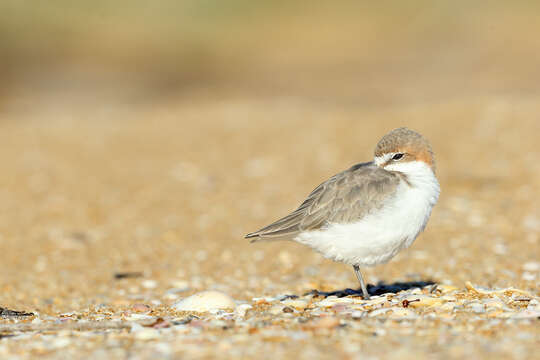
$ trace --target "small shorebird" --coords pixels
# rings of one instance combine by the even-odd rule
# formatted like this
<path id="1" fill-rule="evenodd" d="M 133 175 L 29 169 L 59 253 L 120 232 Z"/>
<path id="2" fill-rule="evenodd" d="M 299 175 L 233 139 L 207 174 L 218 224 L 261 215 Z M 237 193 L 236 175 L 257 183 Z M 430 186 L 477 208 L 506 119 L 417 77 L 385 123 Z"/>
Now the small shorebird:
<path id="1" fill-rule="evenodd" d="M 352 265 L 361 287 L 364 299 L 368 299 L 369 295 L 359 267 L 372 266 L 388 262 L 392 258 L 402 249 L 409 247 L 426 226 L 432 210 L 438 199 L 440 191 L 439 183 L 435 175 L 435 165 L 433 152 L 429 143 L 421 134 L 406 128 L 398 128 L 385 135 L 376 145 L 373 162 L 360 163 L 332 177 L 317 187 L 297 209 L 283 218 L 255 232 L 245 235 L 254 242 L 261 240 L 292 240 L 310 247 L 330 259 Z"/>

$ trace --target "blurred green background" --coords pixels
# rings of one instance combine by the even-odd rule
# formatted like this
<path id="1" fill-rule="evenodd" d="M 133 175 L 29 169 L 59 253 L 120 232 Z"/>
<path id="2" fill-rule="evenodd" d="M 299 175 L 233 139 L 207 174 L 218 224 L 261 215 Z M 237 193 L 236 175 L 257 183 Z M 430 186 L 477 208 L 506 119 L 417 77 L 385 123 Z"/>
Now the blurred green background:
<path id="1" fill-rule="evenodd" d="M 43 2 L 5 0 L 0 3 L 0 75 L 2 79 L 1 96 L 11 98 L 27 93 L 92 95 L 101 100 L 139 102 L 171 94 L 217 93 L 258 95 L 303 96 L 334 103 L 351 102 L 364 106 L 384 105 L 393 103 L 430 101 L 473 95 L 537 93 L 540 87 L 540 3 L 533 1 L 384 1 L 376 2 L 348 1 L 250 1 L 240 0 L 218 1 L 201 0 L 195 1 L 74 1 L 60 0 Z"/>

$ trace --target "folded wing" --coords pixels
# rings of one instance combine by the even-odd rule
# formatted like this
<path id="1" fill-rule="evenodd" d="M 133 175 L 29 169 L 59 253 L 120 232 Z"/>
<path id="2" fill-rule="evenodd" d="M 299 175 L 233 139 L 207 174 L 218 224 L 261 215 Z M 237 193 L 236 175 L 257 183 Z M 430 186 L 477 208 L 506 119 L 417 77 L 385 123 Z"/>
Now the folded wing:
<path id="1" fill-rule="evenodd" d="M 399 182 L 399 178 L 396 174 L 383 170 L 371 162 L 358 164 L 334 176 L 320 185 L 311 192 L 307 198 L 295 211 L 281 219 L 253 233 L 245 235 L 253 241 L 268 240 L 292 239 L 300 232 L 320 229 L 330 223 L 347 223 L 359 220 L 368 214 L 381 208 L 386 198 L 393 195 Z"/>

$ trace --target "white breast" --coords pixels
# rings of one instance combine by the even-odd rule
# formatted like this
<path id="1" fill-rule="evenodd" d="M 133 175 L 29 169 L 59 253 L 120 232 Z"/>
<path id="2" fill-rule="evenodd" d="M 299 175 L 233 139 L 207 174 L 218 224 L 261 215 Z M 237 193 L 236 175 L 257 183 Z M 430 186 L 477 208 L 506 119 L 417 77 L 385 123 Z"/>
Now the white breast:
<path id="1" fill-rule="evenodd" d="M 410 246 L 421 231 L 425 228 L 433 207 L 439 198 L 439 184 L 431 168 L 422 162 L 407 162 L 392 170 L 401 171 L 407 175 L 407 181 L 401 181 L 395 194 L 389 198 L 382 209 L 365 217 L 357 222 L 346 224 L 331 224 L 324 229 L 300 233 L 294 240 L 298 242 L 309 246 L 327 258 L 352 265 L 371 266 L 387 262 L 401 250 Z"/>

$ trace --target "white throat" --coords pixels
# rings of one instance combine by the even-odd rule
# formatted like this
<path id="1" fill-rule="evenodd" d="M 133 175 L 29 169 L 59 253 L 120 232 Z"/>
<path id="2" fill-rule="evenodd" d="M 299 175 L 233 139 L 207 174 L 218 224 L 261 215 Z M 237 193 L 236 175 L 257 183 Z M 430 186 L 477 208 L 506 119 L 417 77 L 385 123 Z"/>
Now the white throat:
<path id="1" fill-rule="evenodd" d="M 386 166 L 382 167 L 382 165 L 388 162 L 396 153 L 388 153 L 374 158 L 374 163 L 385 170 L 399 172 L 407 176 L 407 179 L 411 182 L 419 181 L 419 183 L 436 181 L 438 188 L 438 182 L 433 172 L 432 168 L 423 161 L 389 162 Z"/>
<path id="2" fill-rule="evenodd" d="M 398 172 L 404 174 L 407 182 L 414 188 L 423 189 L 428 194 L 428 200 L 430 204 L 434 205 L 438 200 L 440 192 L 440 185 L 431 167 L 422 161 L 410 161 L 408 162 L 397 162 L 388 164 L 384 168 L 385 170 Z"/>
<path id="3" fill-rule="evenodd" d="M 406 162 L 392 162 L 382 168 L 388 171 L 393 171 L 400 172 L 410 177 L 420 177 L 435 178 L 433 171 L 429 165 L 422 161 L 410 161 Z"/>

